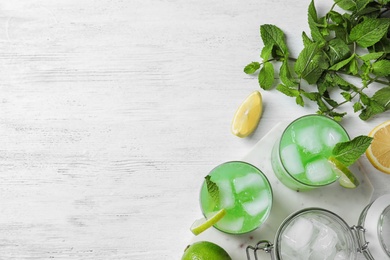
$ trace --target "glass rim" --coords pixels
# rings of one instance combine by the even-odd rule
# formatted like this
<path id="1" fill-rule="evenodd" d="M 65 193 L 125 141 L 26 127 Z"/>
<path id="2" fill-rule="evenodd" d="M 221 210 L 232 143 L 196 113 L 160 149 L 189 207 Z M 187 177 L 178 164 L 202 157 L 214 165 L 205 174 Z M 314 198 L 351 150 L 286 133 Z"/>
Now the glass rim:
<path id="1" fill-rule="evenodd" d="M 259 168 L 252 164 L 248 162 L 237 160 L 230 160 L 232 161 L 227 161 L 219 164 L 211 169 L 208 174 L 209 175 L 210 174 L 216 169 L 221 166 L 232 163 L 240 163 L 251 166 L 252 167 L 262 176 L 267 184 L 269 192 L 271 196 L 270 204 L 264 219 L 259 225 L 252 229 L 244 232 L 231 232 L 223 230 L 214 225 L 213 228 L 214 228 L 224 233 L 233 235 L 237 235 L 246 234 L 251 232 L 257 229 L 265 223 L 269 216 L 273 206 L 273 201 L 274 199 L 272 186 L 266 175 Z M 202 213 L 203 216 L 206 217 L 205 213 L 203 209 L 201 201 L 202 193 L 203 186 L 205 185 L 205 181 L 204 180 L 201 186 L 199 196 L 200 206 Z"/>
<path id="2" fill-rule="evenodd" d="M 341 127 L 348 137 L 350 141 L 350 137 L 348 133 L 344 127 L 339 123 L 331 118 L 325 115 L 315 114 L 308 114 L 299 117 L 294 120 L 288 124 L 286 128 L 283 131 L 279 140 L 278 149 L 278 155 L 280 160 L 280 164 L 285 172 L 295 181 L 302 185 L 313 188 L 319 187 L 323 187 L 333 183 L 337 181 L 338 178 L 330 182 L 329 182 L 322 184 L 318 184 L 306 183 L 298 179 L 286 169 L 281 156 L 281 143 L 282 139 L 286 132 L 290 127 L 291 125 L 300 120 L 307 117 L 322 117 L 335 123 Z"/>

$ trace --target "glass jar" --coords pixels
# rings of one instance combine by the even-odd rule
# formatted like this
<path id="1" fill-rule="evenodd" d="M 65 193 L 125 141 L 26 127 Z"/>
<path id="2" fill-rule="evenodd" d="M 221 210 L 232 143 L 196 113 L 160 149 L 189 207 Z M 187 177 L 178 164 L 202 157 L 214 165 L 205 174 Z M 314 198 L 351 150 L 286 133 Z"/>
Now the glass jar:
<path id="1" fill-rule="evenodd" d="M 359 220 L 358 225 L 350 227 L 341 217 L 334 213 L 325 209 L 319 208 L 308 208 L 297 211 L 283 221 L 276 234 L 274 244 L 265 240 L 260 242 L 254 246 L 248 246 L 246 252 L 249 260 L 252 254 L 257 259 L 257 250 L 263 250 L 271 254 L 271 259 L 282 260 L 302 259 L 313 260 L 323 259 L 348 260 L 355 260 L 359 255 L 363 254 L 366 259 L 373 260 L 381 260 L 390 259 L 390 193 L 380 197 L 366 207 L 361 214 Z"/>

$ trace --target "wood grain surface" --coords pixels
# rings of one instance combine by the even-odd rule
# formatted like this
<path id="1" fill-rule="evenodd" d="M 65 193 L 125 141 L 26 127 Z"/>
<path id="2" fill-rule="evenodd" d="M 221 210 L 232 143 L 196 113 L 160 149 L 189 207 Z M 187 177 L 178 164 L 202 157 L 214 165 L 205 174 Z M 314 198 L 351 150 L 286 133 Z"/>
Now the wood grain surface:
<path id="1" fill-rule="evenodd" d="M 259 25 L 266 23 L 276 24 L 286 32 L 288 43 L 295 56 L 302 47 L 300 37 L 302 30 L 307 30 L 306 11 L 309 1 L 266 0 L 228 1 L 130 0 L 38 1 L 16 0 L 0 2 L 0 259 L 179 259 L 192 235 L 188 229 L 193 221 L 201 216 L 198 199 L 200 186 L 204 176 L 219 163 L 240 158 L 280 120 L 292 120 L 301 115 L 316 112 L 314 107 L 301 108 L 295 105 L 295 101 L 274 91 L 262 91 L 264 102 L 264 114 L 256 133 L 242 140 L 230 134 L 230 124 L 236 108 L 253 91 L 259 89 L 256 78 L 243 74 L 243 67 L 248 63 L 258 59 L 262 44 L 259 37 Z M 368 133 L 371 128 L 390 117 L 389 112 L 363 123 L 352 113 L 343 123 L 352 136 Z M 390 182 L 389 177 L 376 171 L 363 155 L 362 163 L 370 172 L 377 196 L 385 192 Z M 331 4 L 318 1 L 319 13 Z"/>

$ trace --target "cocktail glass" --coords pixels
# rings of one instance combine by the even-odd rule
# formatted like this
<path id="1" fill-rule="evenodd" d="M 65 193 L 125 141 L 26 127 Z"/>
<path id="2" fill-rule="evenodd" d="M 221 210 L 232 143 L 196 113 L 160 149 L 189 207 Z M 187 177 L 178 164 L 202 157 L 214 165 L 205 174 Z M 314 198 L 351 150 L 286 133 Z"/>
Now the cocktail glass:
<path id="1" fill-rule="evenodd" d="M 213 226 L 223 232 L 231 234 L 240 234 L 252 231 L 259 227 L 267 218 L 270 212 L 272 204 L 272 191 L 270 183 L 264 174 L 257 168 L 249 163 L 238 161 L 232 161 L 226 162 L 214 168 L 209 174 L 210 180 L 217 185 L 219 193 L 219 201 L 217 202 L 212 198 L 207 188 L 206 182 L 203 183 L 200 195 L 200 201 L 202 212 L 206 218 L 211 214 L 223 208 L 226 210 L 226 215 Z"/>
<path id="2" fill-rule="evenodd" d="M 349 141 L 350 139 L 345 129 L 338 123 L 330 118 L 320 115 L 306 115 L 295 120 L 287 126 L 282 135 L 274 145 L 271 158 L 273 170 L 278 179 L 286 186 L 291 189 L 299 191 L 303 191 L 328 185 L 336 181 L 339 177 L 333 169 L 328 160 L 332 153 L 334 146 L 339 142 Z"/>

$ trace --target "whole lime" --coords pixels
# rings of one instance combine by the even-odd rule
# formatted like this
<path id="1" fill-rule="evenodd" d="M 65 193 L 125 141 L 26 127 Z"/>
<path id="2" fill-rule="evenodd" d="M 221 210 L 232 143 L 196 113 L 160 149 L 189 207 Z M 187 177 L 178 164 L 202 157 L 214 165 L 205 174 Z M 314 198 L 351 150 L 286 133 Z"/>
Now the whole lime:
<path id="1" fill-rule="evenodd" d="M 194 243 L 186 248 L 183 257 L 182 255 L 182 260 L 231 260 L 231 257 L 229 255 L 223 248 L 216 244 L 208 241 L 200 241 Z"/>

